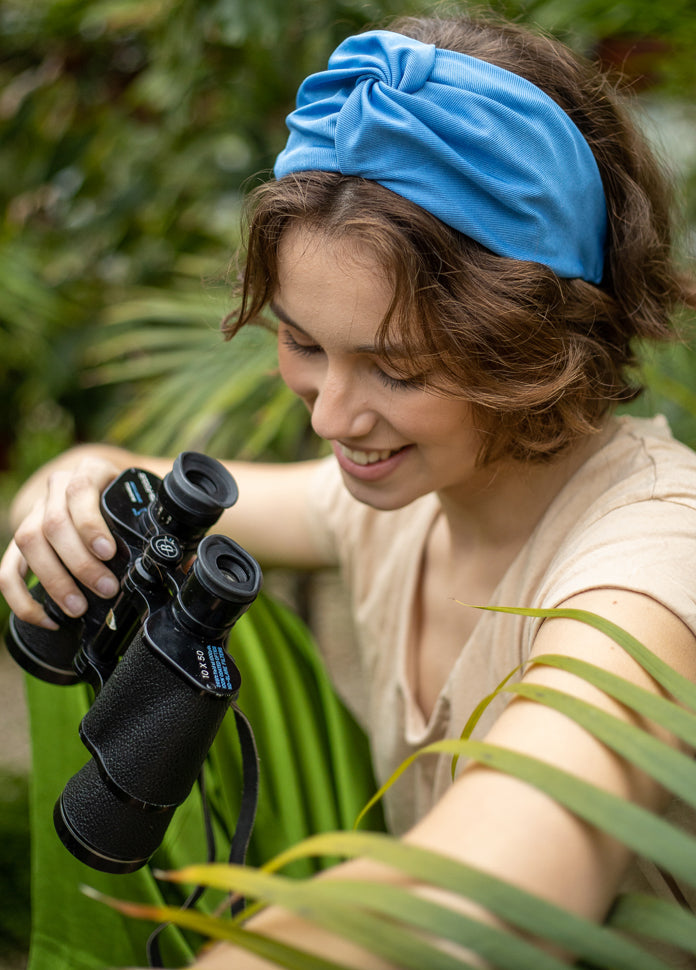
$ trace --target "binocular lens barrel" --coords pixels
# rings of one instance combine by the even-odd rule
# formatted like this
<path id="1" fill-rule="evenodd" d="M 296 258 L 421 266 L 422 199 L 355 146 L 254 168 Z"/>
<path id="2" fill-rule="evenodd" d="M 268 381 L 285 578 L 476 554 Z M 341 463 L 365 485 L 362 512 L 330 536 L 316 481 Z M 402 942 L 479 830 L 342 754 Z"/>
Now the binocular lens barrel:
<path id="1" fill-rule="evenodd" d="M 159 489 L 152 513 L 156 525 L 163 531 L 172 533 L 185 545 L 195 545 L 218 519 L 224 509 L 234 505 L 239 495 L 235 480 L 220 463 L 202 454 L 194 452 L 182 452 L 176 459 L 172 469 L 165 477 Z"/>
<path id="2" fill-rule="evenodd" d="M 162 840 L 177 806 L 172 806 L 155 811 L 125 800 L 105 783 L 100 774 L 96 761 L 92 758 L 69 780 L 55 806 L 53 815 L 56 831 L 62 843 L 77 859 L 94 869 L 111 873 L 122 874 L 133 872 L 145 865 Z"/>
<path id="3" fill-rule="evenodd" d="M 75 684 L 80 678 L 73 668 L 73 661 L 83 630 L 83 621 L 66 616 L 47 595 L 41 586 L 37 585 L 31 591 L 33 598 L 42 604 L 47 614 L 60 626 L 54 631 L 32 625 L 11 614 L 6 637 L 6 645 L 15 662 L 32 676 L 45 681 L 63 686 Z"/>
<path id="4" fill-rule="evenodd" d="M 199 545 L 199 555 L 179 594 L 150 616 L 106 682 L 80 725 L 81 738 L 93 758 L 69 780 L 54 809 L 54 820 L 59 837 L 74 856 L 94 868 L 110 872 L 130 872 L 145 864 L 161 842 L 174 811 L 188 797 L 229 706 L 238 693 L 241 677 L 223 647 L 230 628 L 255 598 L 261 585 L 261 572 L 255 561 L 229 538 L 210 535 Z"/>
<path id="5" fill-rule="evenodd" d="M 178 595 L 179 615 L 183 622 L 190 622 L 197 629 L 221 632 L 230 628 L 255 599 L 261 584 L 261 573 L 258 565 L 244 550 L 231 540 L 221 536 L 213 535 L 205 538 L 198 547 L 198 556 Z"/>

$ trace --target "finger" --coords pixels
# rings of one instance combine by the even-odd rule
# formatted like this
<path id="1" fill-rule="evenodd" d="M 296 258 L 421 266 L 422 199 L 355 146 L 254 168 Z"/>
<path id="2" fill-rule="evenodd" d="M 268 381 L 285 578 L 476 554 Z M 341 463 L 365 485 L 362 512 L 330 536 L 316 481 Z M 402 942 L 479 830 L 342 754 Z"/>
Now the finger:
<path id="1" fill-rule="evenodd" d="M 0 563 L 0 591 L 14 614 L 20 619 L 28 623 L 54 630 L 58 629 L 57 625 L 46 615 L 42 607 L 31 595 L 26 585 L 25 580 L 28 570 L 26 561 L 13 540 L 9 545 Z"/>
<path id="2" fill-rule="evenodd" d="M 74 617 L 82 615 L 87 607 L 87 600 L 73 577 L 40 528 L 33 527 L 29 518 L 18 529 L 14 538 L 17 547 L 27 563 L 28 567 L 36 576 L 49 597 L 68 615 Z"/>
<path id="3" fill-rule="evenodd" d="M 75 529 L 85 547 L 100 561 L 107 561 L 116 554 L 116 543 L 101 513 L 101 493 L 113 480 L 119 470 L 114 466 L 102 460 L 87 459 L 82 462 L 64 485 L 64 495 L 60 495 L 61 480 L 49 483 L 49 500 L 53 501 L 53 492 L 58 503 L 64 500 Z"/>
<path id="4" fill-rule="evenodd" d="M 118 592 L 118 582 L 102 561 L 86 548 L 74 525 L 67 503 L 66 492 L 72 477 L 69 473 L 55 473 L 49 481 L 45 502 L 38 504 L 16 531 L 15 543 L 32 571 L 36 575 L 49 596 L 70 616 L 81 616 L 87 608 L 87 601 L 75 581 L 78 580 L 98 595 L 109 598 Z"/>
<path id="5" fill-rule="evenodd" d="M 104 463 L 87 460 L 73 472 L 58 474 L 49 479 L 44 515 L 43 532 L 58 556 L 73 576 L 99 596 L 109 598 L 118 592 L 118 584 L 113 574 L 103 562 L 115 556 L 116 544 L 101 514 L 100 503 L 101 490 L 113 479 L 113 469 Z"/>

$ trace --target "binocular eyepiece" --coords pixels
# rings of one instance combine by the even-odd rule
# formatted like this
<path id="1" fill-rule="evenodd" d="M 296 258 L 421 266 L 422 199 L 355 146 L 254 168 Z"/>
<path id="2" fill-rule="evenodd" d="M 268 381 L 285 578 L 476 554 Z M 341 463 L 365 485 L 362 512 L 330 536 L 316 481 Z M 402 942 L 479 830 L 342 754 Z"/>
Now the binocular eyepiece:
<path id="1" fill-rule="evenodd" d="M 68 781 L 54 808 L 54 821 L 59 837 L 72 854 L 91 867 L 116 874 L 134 871 L 145 864 L 161 842 L 175 810 L 190 793 L 225 714 L 237 696 L 242 679 L 225 646 L 230 629 L 256 598 L 263 578 L 254 559 L 227 536 L 204 534 L 237 499 L 237 484 L 221 464 L 199 453 L 183 452 L 163 480 L 139 468 L 122 473 L 103 493 L 100 507 L 117 543 L 117 553 L 109 564 L 120 581 L 120 592 L 108 602 L 84 590 L 89 606 L 82 619 L 67 618 L 39 585 L 31 592 L 60 627 L 56 632 L 37 627 L 11 616 L 6 644 L 14 659 L 31 674 L 54 684 L 91 683 L 97 696 L 80 724 L 80 736 L 92 758 Z"/>

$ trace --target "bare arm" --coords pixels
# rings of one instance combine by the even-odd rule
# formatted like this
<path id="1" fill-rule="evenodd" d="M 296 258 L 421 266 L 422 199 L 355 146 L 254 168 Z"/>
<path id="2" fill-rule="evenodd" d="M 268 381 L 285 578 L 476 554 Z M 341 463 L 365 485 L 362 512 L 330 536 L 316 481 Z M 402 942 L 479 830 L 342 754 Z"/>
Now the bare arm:
<path id="1" fill-rule="evenodd" d="M 448 855 L 485 870 L 585 917 L 599 921 L 605 916 L 631 859 L 627 848 L 577 818 L 547 796 L 524 783 L 482 766 L 471 764 L 430 813 L 406 837 L 407 841 Z M 487 741 L 542 759 L 641 806 L 658 811 L 666 807 L 667 797 L 658 785 L 611 752 L 567 717 L 525 699 L 513 699 L 489 733 Z M 622 591 L 600 590 L 577 596 L 567 604 L 602 614 L 630 631 L 681 673 L 696 680 L 696 639 L 674 615 L 647 597 Z M 654 691 L 659 690 L 649 676 L 620 648 L 602 634 L 574 621 L 555 619 L 544 622 L 536 639 L 535 653 L 560 653 L 580 657 Z M 336 959 L 351 959 L 366 970 L 383 970 L 384 962 L 363 952 L 356 957 L 356 949 L 273 907 L 248 925 L 253 928 Z M 525 680 L 549 685 L 583 698 L 627 721 L 635 718 L 629 711 L 580 679 L 551 667 L 533 668 Z M 199 958 L 195 966 L 207 970 L 259 970 L 268 964 L 220 944 Z M 401 876 L 360 859 L 330 871 L 324 878 L 369 878 L 408 885 Z M 479 918 L 495 923 L 492 915 L 478 911 Z M 659 736 L 658 728 L 644 725 Z M 428 891 L 411 885 L 415 892 Z"/>
<path id="2" fill-rule="evenodd" d="M 50 623 L 28 592 L 24 581 L 30 569 L 37 576 L 50 596 L 70 615 L 80 615 L 87 605 L 73 577 L 98 594 L 109 597 L 115 593 L 115 580 L 105 563 L 115 552 L 115 543 L 100 513 L 99 499 L 103 489 L 122 471 L 133 466 L 145 468 L 162 477 L 172 468 L 172 459 L 144 456 L 106 445 L 89 445 L 70 450 L 39 470 L 19 491 L 11 509 L 11 522 L 17 531 L 0 564 L 0 589 L 12 610 L 28 623 Z M 264 564 L 316 568 L 327 564 L 317 552 L 309 529 L 306 494 L 316 464 L 312 462 L 283 465 L 261 465 L 234 462 L 225 463 L 238 482 L 240 494 L 239 503 L 224 513 L 214 530 L 229 535 Z"/>

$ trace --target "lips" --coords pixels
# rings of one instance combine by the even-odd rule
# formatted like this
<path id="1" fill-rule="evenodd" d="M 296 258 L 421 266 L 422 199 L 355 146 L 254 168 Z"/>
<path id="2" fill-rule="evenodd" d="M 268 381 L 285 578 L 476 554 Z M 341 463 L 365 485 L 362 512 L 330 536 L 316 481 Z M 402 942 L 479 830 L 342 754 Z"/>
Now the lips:
<path id="1" fill-rule="evenodd" d="M 405 461 L 413 446 L 407 445 L 397 449 L 352 449 L 334 440 L 332 446 L 337 460 L 342 471 L 348 475 L 351 480 L 357 480 L 368 483 L 375 483 L 390 479 L 395 470 Z"/>
<path id="2" fill-rule="evenodd" d="M 367 451 L 354 449 L 349 448 L 339 442 L 337 444 L 343 455 L 356 464 L 363 466 L 374 464 L 381 461 L 385 461 L 403 449 L 389 449 L 371 450 Z"/>

